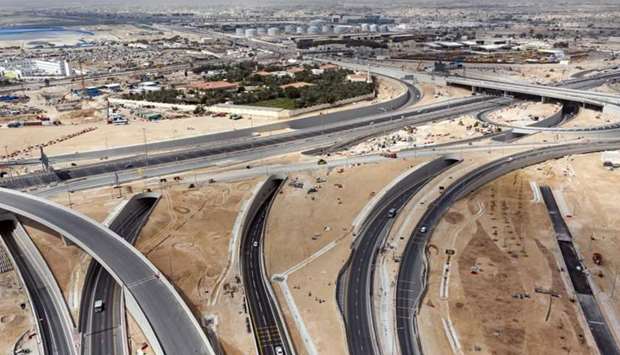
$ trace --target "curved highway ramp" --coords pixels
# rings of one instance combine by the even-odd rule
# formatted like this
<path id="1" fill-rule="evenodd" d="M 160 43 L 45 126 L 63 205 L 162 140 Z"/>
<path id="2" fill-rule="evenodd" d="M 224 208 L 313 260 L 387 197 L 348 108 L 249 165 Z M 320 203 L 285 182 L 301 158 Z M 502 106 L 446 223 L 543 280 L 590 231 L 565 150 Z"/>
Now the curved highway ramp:
<path id="1" fill-rule="evenodd" d="M 82 354 L 105 355 L 117 355 L 128 354 L 128 348 L 123 297 L 121 288 L 110 274 L 103 269 L 100 264 L 95 261 L 91 261 L 86 274 L 80 306 L 79 330 L 83 334 L 82 347 Z M 122 237 L 129 243 L 134 244 L 142 228 L 146 223 L 151 213 L 159 200 L 159 195 L 152 193 L 135 195 L 125 203 L 120 211 L 112 217 L 108 224 L 109 228 Z M 95 306 L 97 301 L 102 301 L 102 308 L 97 310 Z"/>
<path id="2" fill-rule="evenodd" d="M 8 251 L 12 261 L 27 291 L 34 317 L 37 321 L 36 327 L 39 338 L 39 349 L 46 354 L 71 355 L 77 354 L 77 346 L 74 325 L 70 314 L 57 283 L 40 253 L 19 221 L 9 219 L 0 221 L 0 233 L 3 242 Z"/>
<path id="3" fill-rule="evenodd" d="M 130 244 L 115 233 L 93 220 L 63 206 L 27 194 L 0 188 L 0 208 L 36 222 L 62 235 L 88 253 L 107 270 L 122 287 L 129 298 L 127 304 L 133 314 L 144 314 L 144 319 L 138 320 L 148 322 L 162 347 L 157 352 L 163 354 L 215 354 L 204 332 L 188 307 L 167 279 L 139 252 Z"/>

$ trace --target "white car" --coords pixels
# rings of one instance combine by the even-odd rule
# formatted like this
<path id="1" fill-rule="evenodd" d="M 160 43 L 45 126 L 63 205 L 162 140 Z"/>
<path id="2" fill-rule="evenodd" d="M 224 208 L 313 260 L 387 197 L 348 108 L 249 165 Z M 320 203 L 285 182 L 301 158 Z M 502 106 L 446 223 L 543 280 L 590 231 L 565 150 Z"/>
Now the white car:
<path id="1" fill-rule="evenodd" d="M 276 346 L 275 349 L 276 355 L 284 355 L 284 351 L 282 347 L 280 346 Z"/>
<path id="2" fill-rule="evenodd" d="M 254 241 L 253 244 L 254 247 L 258 247 L 258 241 Z"/>

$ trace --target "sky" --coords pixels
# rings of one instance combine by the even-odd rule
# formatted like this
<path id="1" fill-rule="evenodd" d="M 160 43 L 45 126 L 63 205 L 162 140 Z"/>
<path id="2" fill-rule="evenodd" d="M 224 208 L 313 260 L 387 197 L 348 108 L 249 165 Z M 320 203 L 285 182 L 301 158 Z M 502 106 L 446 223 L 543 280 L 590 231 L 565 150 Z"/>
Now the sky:
<path id="1" fill-rule="evenodd" d="M 400 1 L 386 0 L 357 0 L 353 1 L 331 0 L 219 0 L 134 0 L 130 1 L 124 0 L 0 0 L 0 7 L 6 7 L 14 9 L 40 8 L 51 7 L 73 7 L 96 6 L 100 7 L 106 5 L 115 7 L 129 4 L 153 8 L 178 6 L 189 7 L 207 7 L 215 5 L 236 5 L 263 6 L 273 4 L 284 4 L 289 5 L 300 4 L 336 4 L 343 5 L 343 3 L 360 4 L 370 5 L 379 3 L 388 4 L 400 3 L 414 6 L 419 4 L 432 5 L 434 4 L 442 6 L 457 3 L 470 3 L 496 5 L 500 5 L 503 3 L 507 5 L 523 4 L 529 1 L 497 0 L 405 0 Z M 545 0 L 544 3 L 593 4 L 619 4 L 618 0 Z M 540 3 L 539 1 L 529 0 L 530 3 Z"/>

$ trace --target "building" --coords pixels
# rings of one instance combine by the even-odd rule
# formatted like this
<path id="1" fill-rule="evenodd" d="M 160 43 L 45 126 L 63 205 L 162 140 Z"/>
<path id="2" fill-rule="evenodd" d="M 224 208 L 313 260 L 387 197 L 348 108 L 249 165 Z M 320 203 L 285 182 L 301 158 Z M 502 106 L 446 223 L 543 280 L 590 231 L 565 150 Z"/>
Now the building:
<path id="1" fill-rule="evenodd" d="M 147 82 L 143 82 L 138 84 L 134 87 L 128 91 L 132 94 L 143 94 L 148 92 L 152 92 L 161 91 L 161 87 L 158 82 L 155 82 L 149 81 Z"/>
<path id="2" fill-rule="evenodd" d="M 294 82 L 296 83 L 292 83 L 283 85 L 280 86 L 281 89 L 293 88 L 297 88 L 297 89 L 310 86 L 314 86 L 315 84 L 304 82 Z"/>
<path id="3" fill-rule="evenodd" d="M 350 82 L 361 82 L 372 83 L 372 79 L 369 73 L 354 73 L 356 74 L 351 74 L 347 75 L 346 79 Z"/>
<path id="4" fill-rule="evenodd" d="M 319 68 L 323 70 L 323 71 L 336 70 L 340 67 L 339 66 L 335 64 L 329 63 L 324 63 L 326 64 L 321 64 Z"/>
<path id="5" fill-rule="evenodd" d="M 23 76 L 30 77 L 34 77 L 38 76 L 45 77 L 52 76 L 65 77 L 69 77 L 73 75 L 73 72 L 69 63 L 65 60 L 53 61 L 49 61 L 34 59 L 29 59 L 21 62 L 13 63 L 14 69 L 20 70 Z"/>
<path id="6" fill-rule="evenodd" d="M 205 91 L 222 90 L 237 90 L 240 86 L 236 83 L 231 83 L 224 81 L 210 81 L 208 82 L 195 82 L 190 85 L 192 88 Z"/>

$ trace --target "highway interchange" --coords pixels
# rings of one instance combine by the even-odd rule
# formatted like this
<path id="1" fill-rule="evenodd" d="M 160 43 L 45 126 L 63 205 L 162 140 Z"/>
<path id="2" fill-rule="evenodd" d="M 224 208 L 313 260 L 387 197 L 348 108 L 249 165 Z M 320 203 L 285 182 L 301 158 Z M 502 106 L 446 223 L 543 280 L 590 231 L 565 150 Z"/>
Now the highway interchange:
<path id="1" fill-rule="evenodd" d="M 458 116 L 467 113 L 478 113 L 507 105 L 512 99 L 479 95 L 426 106 L 414 106 L 421 94 L 408 83 L 407 96 L 382 106 L 321 117 L 314 117 L 287 124 L 294 131 L 272 136 L 254 136 L 275 127 L 264 127 L 148 144 L 149 155 L 143 154 L 145 146 L 133 146 L 50 157 L 56 163 L 92 159 L 113 159 L 48 173 L 1 180 L 0 186 L 19 189 L 38 188 L 47 194 L 84 189 L 131 181 L 146 177 L 176 174 L 232 160 L 238 162 L 312 149 L 321 149 L 337 141 L 346 142 L 391 131 L 406 125 L 417 125 Z M 121 326 L 121 295 L 132 296 L 152 329 L 161 352 L 171 354 L 201 354 L 214 352 L 199 324 L 172 286 L 132 245 L 155 203 L 139 204 L 130 201 L 121 216 L 106 227 L 66 208 L 26 194 L 0 189 L 0 209 L 45 226 L 75 243 L 94 257 L 83 294 L 79 328 L 86 340 L 82 345 L 82 353 L 122 354 L 126 346 L 112 329 Z M 450 185 L 440 197 L 430 205 L 407 242 L 398 277 L 395 306 L 399 347 L 402 354 L 421 354 L 415 315 L 425 288 L 425 246 L 441 217 L 454 202 L 486 183 L 513 170 L 566 155 L 620 148 L 620 141 L 610 141 L 552 146 L 530 150 L 500 159 L 475 169 Z M 365 222 L 352 250 L 351 257 L 339 285 L 344 295 L 341 306 L 346 326 L 350 354 L 381 354 L 376 338 L 372 307 L 372 277 L 375 258 L 382 241 L 389 231 L 392 220 L 386 213 L 393 208 L 398 211 L 418 190 L 457 161 L 440 158 L 421 170 L 413 172 L 398 189 L 389 191 Z M 263 270 L 262 241 L 270 204 L 277 188 L 275 184 L 250 219 L 241 249 L 244 284 L 259 354 L 278 354 L 278 346 L 285 353 L 294 353 L 294 348 L 285 333 L 284 323 L 267 288 L 269 281 Z M 618 75 L 607 73 L 599 77 L 571 80 L 568 89 L 510 84 L 450 77 L 454 84 L 520 93 L 526 91 L 550 98 L 602 107 L 620 103 L 613 95 L 597 94 L 576 90 Z M 50 324 L 40 324 L 47 353 L 71 354 L 73 349 L 59 349 L 62 345 L 53 340 L 67 338 L 66 334 L 49 334 L 64 328 Z M 54 309 L 58 305 L 44 304 L 51 296 L 32 294 L 36 313 Z M 33 268 L 16 261 L 28 284 L 37 284 L 36 277 L 27 272 Z M 10 225 L 2 236 L 14 255 L 19 255 L 11 243 Z M 94 313 L 94 301 L 102 298 L 107 306 L 102 313 Z M 378 73 L 400 78 L 392 68 L 379 68 Z M 47 320 L 61 319 L 59 315 L 48 314 L 40 316 Z M 616 129 L 615 125 L 600 130 Z"/>

